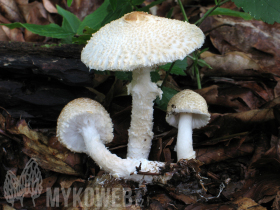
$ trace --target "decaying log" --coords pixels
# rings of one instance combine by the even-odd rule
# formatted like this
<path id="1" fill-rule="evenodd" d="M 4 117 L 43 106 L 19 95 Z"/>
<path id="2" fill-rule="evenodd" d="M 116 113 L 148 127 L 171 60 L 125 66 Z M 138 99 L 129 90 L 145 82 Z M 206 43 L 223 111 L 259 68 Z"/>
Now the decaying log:
<path id="1" fill-rule="evenodd" d="M 73 85 L 90 85 L 91 83 L 90 75 L 88 69 L 80 60 L 80 55 L 83 45 L 71 45 L 67 44 L 59 46 L 58 45 L 54 46 L 48 47 L 44 44 L 38 43 L 10 42 L 0 42 L 0 72 L 1 76 L 5 76 L 4 75 L 13 77 L 14 79 L 27 77 L 46 76 L 59 80 L 66 84 Z"/>
<path id="2" fill-rule="evenodd" d="M 60 111 L 65 104 L 78 97 L 89 97 L 94 99 L 95 95 L 85 87 L 92 87 L 93 74 L 89 72 L 88 68 L 80 61 L 80 53 L 83 46 L 79 45 L 65 45 L 47 46 L 41 43 L 4 42 L 0 42 L 0 106 L 6 109 L 14 117 L 20 117 L 29 118 L 31 123 L 35 121 L 40 124 L 50 123 L 54 124 Z"/>

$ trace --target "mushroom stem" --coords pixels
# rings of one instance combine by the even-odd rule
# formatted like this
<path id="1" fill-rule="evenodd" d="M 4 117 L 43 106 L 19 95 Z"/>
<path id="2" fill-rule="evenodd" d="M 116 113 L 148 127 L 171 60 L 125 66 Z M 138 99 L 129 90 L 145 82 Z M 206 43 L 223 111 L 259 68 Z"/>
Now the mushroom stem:
<path id="1" fill-rule="evenodd" d="M 156 84 L 152 82 L 150 76 L 150 72 L 153 71 L 151 68 L 143 68 L 141 69 L 133 70 L 132 81 L 128 86 L 128 94 L 132 94 L 132 108 L 131 123 L 130 127 L 128 131 L 129 135 L 128 145 L 128 149 L 127 158 L 141 159 L 142 158 L 147 159 L 149 155 L 152 140 L 153 136 L 153 105 L 156 98 L 158 95 L 161 99 L 162 91 L 158 88 Z"/>
<path id="2" fill-rule="evenodd" d="M 179 121 L 178 126 L 177 144 L 176 146 L 177 154 L 177 158 L 178 162 L 180 159 L 195 159 L 195 151 L 193 150 L 192 139 L 192 114 L 186 113 L 180 113 Z"/>
<path id="3" fill-rule="evenodd" d="M 102 142 L 99 135 L 97 130 L 92 122 L 88 121 L 87 125 L 81 127 L 79 130 L 84 140 L 85 145 L 87 149 L 87 153 L 102 169 L 116 177 L 119 177 L 136 181 L 143 180 L 143 176 L 134 176 L 138 173 L 136 167 L 139 167 L 141 163 L 141 170 L 139 170 L 143 172 L 158 173 L 160 172 L 160 167 L 164 167 L 165 163 L 153 161 L 149 161 L 145 159 L 140 160 L 132 159 L 121 159 L 116 155 L 111 153 L 105 146 Z"/>

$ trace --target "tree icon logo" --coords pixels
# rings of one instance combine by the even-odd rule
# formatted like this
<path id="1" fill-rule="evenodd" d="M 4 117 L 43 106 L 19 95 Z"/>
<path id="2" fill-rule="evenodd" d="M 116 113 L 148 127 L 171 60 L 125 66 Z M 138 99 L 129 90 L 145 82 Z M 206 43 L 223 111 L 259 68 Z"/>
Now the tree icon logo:
<path id="1" fill-rule="evenodd" d="M 11 206 L 15 206 L 14 205 L 15 200 L 20 200 L 21 204 L 22 208 L 23 206 L 23 201 L 24 195 L 28 195 L 31 196 L 33 203 L 34 208 L 35 206 L 35 201 L 34 199 L 39 197 L 41 193 L 43 187 L 42 186 L 42 178 L 40 170 L 35 160 L 31 158 L 26 165 L 19 179 L 16 176 L 13 172 L 9 170 L 6 175 L 6 177 L 4 183 L 4 196 L 7 202 L 13 205 Z"/>

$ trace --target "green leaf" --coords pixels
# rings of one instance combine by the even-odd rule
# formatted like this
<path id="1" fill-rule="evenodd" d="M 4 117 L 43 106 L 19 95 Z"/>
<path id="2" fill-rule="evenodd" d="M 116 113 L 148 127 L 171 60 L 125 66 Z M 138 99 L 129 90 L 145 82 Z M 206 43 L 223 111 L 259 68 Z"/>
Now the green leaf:
<path id="1" fill-rule="evenodd" d="M 198 51 L 197 56 L 199 56 L 204 52 L 208 50 L 210 48 L 205 48 L 203 49 Z"/>
<path id="2" fill-rule="evenodd" d="M 72 37 L 72 43 L 79 44 L 87 44 L 87 42 L 91 37 L 91 35 L 86 35 L 88 34 L 84 35 L 81 35 L 77 37 Z"/>
<path id="3" fill-rule="evenodd" d="M 111 6 L 110 5 L 110 0 L 105 0 L 104 2 L 96 11 L 89 15 L 85 17 L 78 30 L 78 34 L 82 34 L 83 32 L 84 27 L 87 26 L 93 29 L 98 30 L 103 26 L 108 23 L 123 16 L 125 14 L 132 11 L 132 8 L 130 4 L 127 0 L 118 0 L 117 2 L 117 6 L 115 11 L 113 11 Z"/>
<path id="4" fill-rule="evenodd" d="M 174 8 L 173 6 L 169 11 L 166 16 L 166 18 L 171 18 Z"/>
<path id="5" fill-rule="evenodd" d="M 198 59 L 197 62 L 198 65 L 202 67 L 206 67 L 205 66 L 211 69 L 213 68 L 202 59 Z"/>
<path id="6" fill-rule="evenodd" d="M 32 32 L 39 35 L 48 37 L 57 38 L 59 39 L 74 35 L 74 33 L 72 32 L 66 31 L 66 30 L 61 28 L 59 25 L 52 23 L 48 25 L 41 25 L 33 24 L 23 23 L 15 22 L 17 23 L 5 24 L 0 24 L 0 25 L 4 25 L 11 29 L 23 27 Z"/>
<path id="7" fill-rule="evenodd" d="M 112 8 L 113 12 L 114 11 L 116 10 L 118 1 L 116 0 L 110 0 L 110 4 Z"/>
<path id="8" fill-rule="evenodd" d="M 175 90 L 164 86 L 165 87 L 162 87 L 163 94 L 162 95 L 162 99 L 160 100 L 158 96 L 156 100 L 155 101 L 155 102 L 158 108 L 159 108 L 166 111 L 168 102 L 169 102 L 172 97 L 177 93 L 179 92 Z"/>
<path id="9" fill-rule="evenodd" d="M 183 70 L 187 70 L 186 69 L 188 65 L 187 62 L 187 57 L 186 57 L 182 60 L 178 60 L 175 62 L 175 66 Z"/>
<path id="10" fill-rule="evenodd" d="M 158 0 L 156 1 L 155 1 L 144 7 L 139 10 L 142 11 L 149 12 L 149 9 L 154 6 L 160 4 L 164 1 L 166 0 Z"/>
<path id="11" fill-rule="evenodd" d="M 218 7 L 218 8 L 215 9 L 210 15 L 210 16 L 215 15 L 224 15 L 238 17 L 243 18 L 245 20 L 252 20 L 253 18 L 252 16 L 247 13 L 231 10 L 232 9 Z"/>
<path id="12" fill-rule="evenodd" d="M 153 71 L 150 73 L 151 79 L 151 81 L 155 83 L 160 80 L 160 76 L 158 72 L 159 71 Z"/>
<path id="13" fill-rule="evenodd" d="M 74 33 L 77 33 L 77 31 L 81 23 L 77 16 L 70 12 L 64 9 L 57 5 L 57 10 L 58 12 L 63 18 L 62 28 L 68 31 L 70 31 Z"/>
<path id="14" fill-rule="evenodd" d="M 73 1 L 74 0 L 67 0 L 67 6 L 70 7 Z"/>
<path id="15" fill-rule="evenodd" d="M 98 32 L 97 31 L 96 29 L 93 29 L 87 26 L 84 28 L 84 34 L 91 35 L 94 33 Z"/>
<path id="16" fill-rule="evenodd" d="M 84 30 L 84 31 L 83 35 L 79 35 L 74 37 L 72 37 L 72 43 L 81 44 L 87 44 L 87 41 L 90 40 L 91 36 L 92 38 L 92 34 L 97 32 L 97 30 L 91 28 L 86 26 Z"/>
<path id="17" fill-rule="evenodd" d="M 125 14 L 131 12 L 132 12 L 132 8 L 130 4 L 128 2 L 124 1 L 119 1 L 118 4 L 119 2 L 119 4 L 116 10 L 115 11 L 111 11 L 104 19 L 101 23 L 101 26 L 103 26 L 112 21 L 117 19 L 121 17 Z M 121 2 L 122 2 L 124 3 L 122 4 Z"/>
<path id="18" fill-rule="evenodd" d="M 143 4 L 142 3 L 146 0 L 132 0 L 132 4 L 137 5 Z"/>
<path id="19" fill-rule="evenodd" d="M 66 36 L 68 37 L 61 38 L 60 43 L 65 44 L 72 44 L 73 42 L 73 36 Z"/>
<path id="20" fill-rule="evenodd" d="M 260 19 L 265 22 L 272 24 L 276 21 L 276 22 L 280 23 L 280 4 L 279 0 L 233 0 L 233 2 L 237 5 L 235 6 L 241 7 L 244 11 L 249 13 L 252 17 L 256 19 Z"/>
<path id="21" fill-rule="evenodd" d="M 105 0 L 103 4 L 96 10 L 92 13 L 84 18 L 84 19 L 80 25 L 77 32 L 80 35 L 84 34 L 83 33 L 84 28 L 87 26 L 98 31 L 101 26 L 101 24 L 105 17 L 109 14 L 112 9 L 111 10 L 109 9 L 110 5 L 110 0 Z"/>
<path id="22" fill-rule="evenodd" d="M 177 60 L 174 65 L 170 73 L 173 74 L 177 75 L 181 75 L 185 76 L 187 74 L 183 71 L 186 70 L 187 66 L 187 57 L 186 57 L 182 60 Z M 167 71 L 168 71 L 170 67 L 173 64 L 169 63 L 164 65 L 159 67 L 159 68 L 164 70 Z"/>
<path id="23" fill-rule="evenodd" d="M 116 71 L 115 74 L 116 77 L 121 80 L 126 80 L 131 81 L 132 79 L 132 72 L 126 72 L 120 71 Z"/>

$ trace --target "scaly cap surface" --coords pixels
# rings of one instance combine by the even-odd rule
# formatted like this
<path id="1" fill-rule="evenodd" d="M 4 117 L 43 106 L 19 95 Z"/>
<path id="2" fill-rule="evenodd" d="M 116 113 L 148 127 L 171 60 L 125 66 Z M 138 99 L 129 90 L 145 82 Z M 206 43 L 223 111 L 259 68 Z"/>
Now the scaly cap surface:
<path id="1" fill-rule="evenodd" d="M 181 91 L 175 95 L 171 98 L 168 104 L 167 109 L 166 121 L 171 125 L 177 128 L 178 127 L 179 113 L 192 113 L 193 115 L 192 128 L 199 128 L 207 124 L 210 119 L 210 113 L 209 115 L 207 104 L 205 100 L 202 96 L 195 92 L 191 90 L 186 89 Z"/>
<path id="2" fill-rule="evenodd" d="M 154 16 L 143 12 L 132 12 L 125 15 L 121 18 L 111 22 L 103 27 L 97 32 L 92 35 L 92 37 L 82 51 L 81 58 L 82 62 L 91 69 L 102 70 L 116 70 L 131 71 L 135 69 L 146 67 L 151 67 L 168 63 L 177 60 L 181 60 L 196 49 L 201 47 L 204 41 L 204 33 L 196 26 L 182 21 Z"/>
<path id="3" fill-rule="evenodd" d="M 99 103 L 95 101 L 88 98 L 79 98 L 70 102 L 64 107 L 59 116 L 57 123 L 57 136 L 60 142 L 70 150 L 76 152 L 87 152 L 82 135 L 80 133 L 81 126 L 90 125 L 94 126 L 99 133 L 100 137 L 104 144 L 111 142 L 113 138 L 113 127 L 111 119 L 108 113 L 103 106 Z"/>

